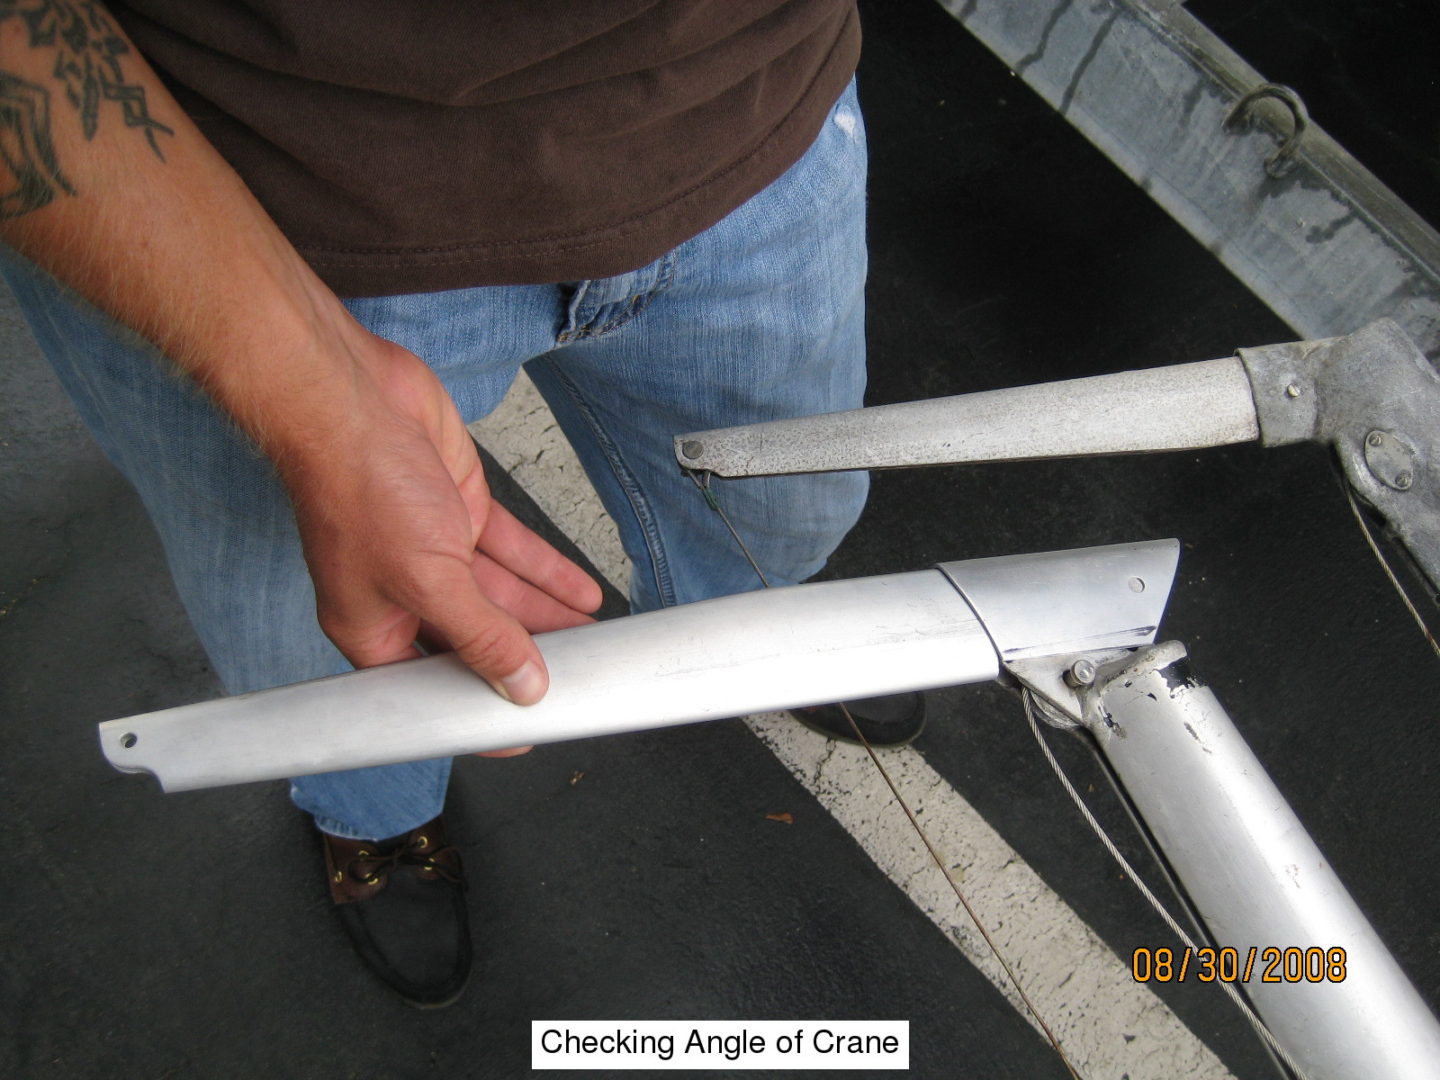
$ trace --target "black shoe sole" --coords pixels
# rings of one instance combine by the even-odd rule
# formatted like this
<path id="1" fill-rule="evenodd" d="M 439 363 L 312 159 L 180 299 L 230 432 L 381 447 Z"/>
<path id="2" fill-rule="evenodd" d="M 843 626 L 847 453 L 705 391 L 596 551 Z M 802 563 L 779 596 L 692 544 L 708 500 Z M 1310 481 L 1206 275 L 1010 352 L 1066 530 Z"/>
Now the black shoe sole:
<path id="1" fill-rule="evenodd" d="M 906 746 L 923 732 L 927 719 L 923 696 L 917 692 L 845 703 L 865 739 L 872 747 L 895 748 Z M 854 745 L 862 745 L 840 705 L 830 704 L 791 710 L 791 715 L 805 727 L 828 738 Z M 877 712 L 900 712 L 899 719 L 878 720 L 866 712 L 867 705 Z"/>

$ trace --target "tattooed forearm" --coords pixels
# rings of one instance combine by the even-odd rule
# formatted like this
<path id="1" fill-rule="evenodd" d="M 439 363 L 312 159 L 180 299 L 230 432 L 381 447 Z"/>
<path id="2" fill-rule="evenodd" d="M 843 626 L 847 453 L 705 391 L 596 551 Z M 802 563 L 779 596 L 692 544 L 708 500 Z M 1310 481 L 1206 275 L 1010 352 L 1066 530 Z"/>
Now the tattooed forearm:
<path id="1" fill-rule="evenodd" d="M 17 217 L 46 205 L 54 199 L 57 189 L 71 195 L 74 190 L 59 170 L 50 138 L 49 93 L 43 88 L 0 72 L 0 164 L 13 182 L 13 188 L 0 193 L 0 218 Z"/>
<path id="2" fill-rule="evenodd" d="M 63 88 L 65 98 L 77 114 L 84 137 L 91 141 L 99 128 L 107 101 L 118 104 L 126 128 L 140 128 L 153 154 L 165 161 L 158 135 L 174 136 L 173 130 L 150 115 L 143 86 L 125 80 L 120 58 L 132 52 L 108 15 L 94 0 L 0 0 L 0 24 L 19 19 L 30 49 L 54 50 L 52 76 Z M 0 70 L 0 166 L 7 175 L 0 178 L 0 218 L 16 217 L 49 204 L 60 192 L 73 195 L 76 191 L 60 171 L 52 140 L 50 97 L 48 89 Z"/>
<path id="3" fill-rule="evenodd" d="M 120 102 L 126 127 L 141 127 L 152 150 L 164 160 L 156 132 L 173 135 L 172 130 L 149 115 L 143 87 L 126 83 L 119 59 L 130 52 L 130 48 L 109 17 L 93 0 L 0 0 L 0 22 L 16 16 L 24 21 L 31 47 L 57 49 L 53 75 L 63 82 L 67 99 L 78 111 L 86 139 L 94 138 L 103 101 Z"/>

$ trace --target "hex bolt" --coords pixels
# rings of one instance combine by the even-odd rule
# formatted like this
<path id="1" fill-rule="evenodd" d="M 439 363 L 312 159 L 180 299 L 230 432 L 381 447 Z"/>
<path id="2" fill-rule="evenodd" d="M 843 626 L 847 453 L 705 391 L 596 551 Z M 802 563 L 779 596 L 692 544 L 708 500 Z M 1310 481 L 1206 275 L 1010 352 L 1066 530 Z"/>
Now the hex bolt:
<path id="1" fill-rule="evenodd" d="M 1083 657 L 1074 661 L 1064 674 L 1065 682 L 1073 688 L 1078 688 L 1093 685 L 1097 674 L 1095 664 L 1090 660 Z"/>
<path id="2" fill-rule="evenodd" d="M 1409 471 L 1400 471 L 1394 478 L 1393 483 L 1395 487 L 1401 490 L 1405 490 L 1410 488 L 1413 482 L 1413 474 Z"/>
<path id="3" fill-rule="evenodd" d="M 703 452 L 704 448 L 701 442 L 694 440 L 686 440 L 681 447 L 681 451 L 684 457 L 692 460 L 700 457 Z"/>
<path id="4" fill-rule="evenodd" d="M 1384 433 L 1377 431 L 1371 431 L 1367 437 L 1367 442 L 1369 446 L 1378 448 L 1384 444 L 1385 438 Z"/>

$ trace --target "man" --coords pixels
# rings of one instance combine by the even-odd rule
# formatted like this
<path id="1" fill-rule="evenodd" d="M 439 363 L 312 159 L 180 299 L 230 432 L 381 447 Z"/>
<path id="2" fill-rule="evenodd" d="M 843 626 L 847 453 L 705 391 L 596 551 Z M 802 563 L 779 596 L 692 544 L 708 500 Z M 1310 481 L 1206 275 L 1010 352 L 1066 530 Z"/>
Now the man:
<path id="1" fill-rule="evenodd" d="M 496 0 L 488 4 L 199 0 L 133 0 L 108 12 L 89 0 L 14 0 L 0 5 L 0 92 L 9 192 L 0 198 L 9 282 L 52 364 L 101 446 L 138 489 L 160 534 L 184 604 L 227 690 L 237 693 L 450 648 L 502 695 L 522 706 L 540 700 L 549 679 L 530 633 L 584 623 L 600 601 L 596 584 L 491 500 L 465 424 L 492 410 L 523 363 L 585 464 L 635 565 L 631 601 L 637 611 L 755 587 L 753 570 L 672 463 L 673 433 L 859 406 L 863 391 L 864 141 L 851 80 L 860 37 L 852 0 Z M 439 820 L 450 762 L 432 761 L 295 779 L 291 795 L 321 829 L 333 898 L 362 958 L 412 1005 L 445 1005 L 464 988 L 470 950 L 459 863 Z M 719 496 L 774 583 L 813 575 L 860 513 L 863 475 L 736 481 Z M 875 742 L 906 742 L 923 719 L 912 701 L 867 723 Z"/>

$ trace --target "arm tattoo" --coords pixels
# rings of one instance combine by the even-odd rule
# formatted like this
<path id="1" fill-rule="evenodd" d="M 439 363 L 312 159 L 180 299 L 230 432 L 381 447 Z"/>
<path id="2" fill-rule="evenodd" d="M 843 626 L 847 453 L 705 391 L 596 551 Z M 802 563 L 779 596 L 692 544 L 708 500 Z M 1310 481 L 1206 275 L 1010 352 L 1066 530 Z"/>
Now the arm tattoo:
<path id="1" fill-rule="evenodd" d="M 49 134 L 49 94 L 45 89 L 0 71 L 0 162 L 13 180 L 13 189 L 0 192 L 0 218 L 17 217 L 52 202 L 57 188 L 72 195 L 74 190 L 58 168 Z"/>
<path id="2" fill-rule="evenodd" d="M 165 160 L 157 134 L 172 135 L 174 130 L 150 116 L 143 87 L 125 82 L 119 59 L 131 51 L 107 14 L 92 0 L 0 0 L 0 23 L 14 18 L 24 22 L 30 47 L 56 50 L 52 76 L 61 82 L 66 100 L 76 110 L 84 137 L 91 141 L 99 127 L 104 102 L 118 102 L 126 128 L 140 128 L 155 156 Z M 51 138 L 49 90 L 0 71 L 0 170 L 0 214 L 0 218 L 16 217 L 51 203 L 60 191 L 71 196 L 76 192 L 59 168 Z"/>

